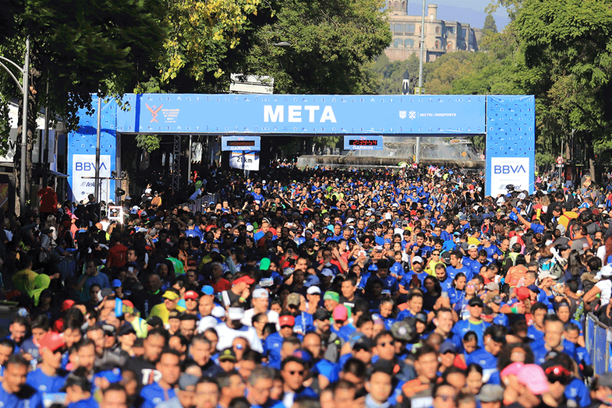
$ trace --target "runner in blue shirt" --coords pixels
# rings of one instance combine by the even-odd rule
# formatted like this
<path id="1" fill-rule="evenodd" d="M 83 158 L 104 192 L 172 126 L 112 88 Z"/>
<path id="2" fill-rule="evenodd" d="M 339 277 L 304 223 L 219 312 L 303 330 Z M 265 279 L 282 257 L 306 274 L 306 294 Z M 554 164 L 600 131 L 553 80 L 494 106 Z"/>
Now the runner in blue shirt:
<path id="1" fill-rule="evenodd" d="M 87 377 L 87 372 L 84 367 L 80 367 L 67 376 L 65 384 L 61 391 L 66 391 L 66 399 L 71 402 L 66 406 L 69 408 L 98 408 L 99 405 L 92 395 L 92 386 Z"/>
<path id="2" fill-rule="evenodd" d="M 66 381 L 67 371 L 61 369 L 62 359 L 62 354 L 65 347 L 65 343 L 62 337 L 58 333 L 52 332 L 47 332 L 41 339 L 39 343 L 40 345 L 39 350 L 41 354 L 42 362 L 39 364 L 37 369 L 29 373 L 27 377 L 27 384 L 34 388 L 46 399 L 46 395 L 59 393 Z"/>
<path id="3" fill-rule="evenodd" d="M 144 401 L 142 408 L 155 408 L 160 402 L 167 401 L 176 396 L 174 386 L 179 379 L 180 373 L 180 355 L 175 350 L 164 350 L 161 355 L 159 360 L 156 365 L 156 370 L 161 373 L 161 378 L 158 382 L 145 386 L 142 390 L 140 394 Z"/>
<path id="4" fill-rule="evenodd" d="M 468 301 L 469 317 L 467 320 L 461 320 L 456 323 L 453 330 L 460 339 L 469 331 L 474 331 L 478 336 L 478 343 L 479 347 L 484 347 L 484 333 L 486 329 L 490 325 L 482 320 L 481 316 L 484 305 L 482 299 L 475 297 Z"/>
<path id="5" fill-rule="evenodd" d="M 465 274 L 467 281 L 470 281 L 472 278 L 472 271 L 464 266 L 461 261 L 463 257 L 461 251 L 453 251 L 450 255 L 450 266 L 447 266 L 446 273 L 453 279 L 457 274 L 461 272 Z"/>
<path id="6" fill-rule="evenodd" d="M 474 363 L 480 365 L 483 370 L 483 375 L 482 379 L 483 383 L 489 383 L 492 375 L 497 371 L 497 365 L 498 355 L 502 348 L 506 343 L 506 336 L 508 332 L 504 326 L 498 325 L 492 325 L 485 330 L 484 335 L 484 347 L 477 350 L 466 356 L 466 364 Z"/>
<path id="7" fill-rule="evenodd" d="M 10 357 L 5 365 L 4 375 L 3 380 L 0 384 L 0 402 L 2 402 L 4 407 L 17 408 L 43 408 L 43 404 L 41 394 L 37 392 L 34 388 L 26 384 L 26 380 L 29 367 L 29 363 L 21 355 L 15 354 Z"/>

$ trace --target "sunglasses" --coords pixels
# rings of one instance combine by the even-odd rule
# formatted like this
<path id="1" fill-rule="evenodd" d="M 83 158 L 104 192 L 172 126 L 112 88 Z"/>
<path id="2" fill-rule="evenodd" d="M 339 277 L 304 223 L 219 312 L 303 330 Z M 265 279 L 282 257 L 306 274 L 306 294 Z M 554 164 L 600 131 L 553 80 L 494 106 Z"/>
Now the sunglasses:
<path id="1" fill-rule="evenodd" d="M 437 395 L 436 398 L 440 398 L 443 402 L 447 402 L 454 399 L 454 396 L 446 395 Z"/>
<path id="2" fill-rule="evenodd" d="M 396 341 L 392 340 L 388 342 L 383 342 L 378 344 L 377 346 L 380 347 L 386 347 L 387 345 L 392 346 L 394 346 L 395 342 Z"/>
<path id="3" fill-rule="evenodd" d="M 433 256 L 438 256 L 441 254 L 439 253 L 432 253 Z"/>
<path id="4" fill-rule="evenodd" d="M 302 371 L 289 371 L 289 374 L 293 376 L 294 375 L 304 376 L 304 370 L 300 370 Z"/>

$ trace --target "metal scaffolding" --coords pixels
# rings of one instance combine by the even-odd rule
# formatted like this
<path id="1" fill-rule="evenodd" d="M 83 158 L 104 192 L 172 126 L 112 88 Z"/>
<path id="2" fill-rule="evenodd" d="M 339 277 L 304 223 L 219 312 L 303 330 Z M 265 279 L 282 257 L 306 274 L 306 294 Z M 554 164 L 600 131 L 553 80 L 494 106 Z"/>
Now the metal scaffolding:
<path id="1" fill-rule="evenodd" d="M 172 191 L 176 193 L 179 189 L 180 183 L 180 164 L 181 142 L 181 135 L 174 135 L 173 151 L 172 164 Z"/>

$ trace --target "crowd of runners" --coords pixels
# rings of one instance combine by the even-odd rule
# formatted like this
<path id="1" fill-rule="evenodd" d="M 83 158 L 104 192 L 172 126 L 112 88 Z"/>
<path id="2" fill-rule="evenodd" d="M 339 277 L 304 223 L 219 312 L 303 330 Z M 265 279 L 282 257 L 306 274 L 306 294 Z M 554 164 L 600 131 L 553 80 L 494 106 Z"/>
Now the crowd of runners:
<path id="1" fill-rule="evenodd" d="M 152 180 L 138 197 L 122 196 L 124 219 L 109 218 L 96 202 L 59 203 L 52 187 L 41 189 L 39 207 L 20 216 L 0 211 L 0 269 L 2 280 L 0 297 L 14 303 L 7 336 L 0 340 L 0 408 L 68 407 L 73 408 L 165 408 L 312 407 L 511 408 L 612 406 L 612 373 L 596 376 L 584 338 L 584 318 L 590 312 L 606 325 L 611 321 L 612 267 L 611 191 L 587 180 L 568 187 L 538 176 L 533 194 L 508 186 L 507 193 L 496 197 L 485 196 L 483 176 L 479 173 L 440 167 L 359 170 L 301 169 L 281 164 L 246 178 L 241 173 L 212 169 L 195 176 L 182 204 Z M 202 197 L 215 197 L 209 205 Z"/>

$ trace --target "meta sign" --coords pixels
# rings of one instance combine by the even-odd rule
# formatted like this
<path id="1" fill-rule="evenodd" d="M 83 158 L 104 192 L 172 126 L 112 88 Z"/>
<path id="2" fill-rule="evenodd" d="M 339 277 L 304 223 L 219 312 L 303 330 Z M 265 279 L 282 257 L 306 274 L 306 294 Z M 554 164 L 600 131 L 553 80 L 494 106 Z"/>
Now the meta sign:
<path id="1" fill-rule="evenodd" d="M 222 136 L 222 151 L 260 151 L 261 143 L 259 136 Z"/>
<path id="2" fill-rule="evenodd" d="M 383 150 L 383 136 L 344 136 L 344 150 Z"/>
<path id="3" fill-rule="evenodd" d="M 263 95 L 180 94 L 126 94 L 122 101 L 129 109 L 117 111 L 117 133 L 163 133 L 261 135 L 412 135 L 418 134 L 437 135 L 472 135 L 485 133 L 485 96 L 472 95 L 408 96 L 394 95 Z"/>

